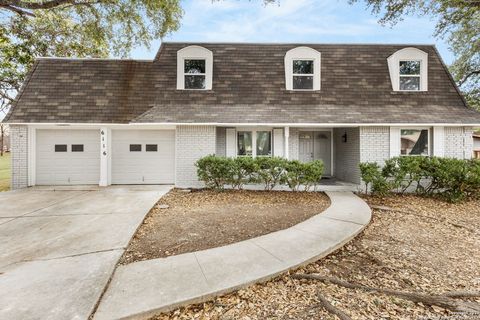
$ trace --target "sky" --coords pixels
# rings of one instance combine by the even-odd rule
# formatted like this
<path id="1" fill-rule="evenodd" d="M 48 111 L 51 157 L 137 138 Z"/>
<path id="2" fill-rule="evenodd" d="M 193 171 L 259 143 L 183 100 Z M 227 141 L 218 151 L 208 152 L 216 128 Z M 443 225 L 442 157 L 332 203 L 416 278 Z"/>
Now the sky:
<path id="1" fill-rule="evenodd" d="M 445 42 L 433 37 L 435 21 L 428 17 L 407 17 L 401 22 L 393 27 L 380 25 L 378 21 L 379 17 L 372 14 L 370 10 L 363 1 L 350 5 L 347 0 L 281 0 L 275 4 L 264 5 L 261 0 L 221 0 L 217 1 L 207 0 L 183 0 L 182 4 L 184 15 L 179 30 L 166 37 L 163 41 L 214 42 L 250 42 L 273 43 L 384 43 L 407 44 L 435 44 L 447 65 L 453 61 L 453 57 Z M 151 44 L 150 49 L 143 47 L 135 49 L 132 53 L 132 58 L 143 59 L 153 59 L 160 45 L 160 40 Z"/>

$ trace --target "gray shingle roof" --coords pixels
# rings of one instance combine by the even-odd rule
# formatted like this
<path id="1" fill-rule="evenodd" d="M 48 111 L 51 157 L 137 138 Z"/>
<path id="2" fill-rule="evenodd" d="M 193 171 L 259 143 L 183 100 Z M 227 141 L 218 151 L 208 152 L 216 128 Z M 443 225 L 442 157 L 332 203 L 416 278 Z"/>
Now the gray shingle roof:
<path id="1" fill-rule="evenodd" d="M 340 123 L 480 123 L 480 114 L 466 107 L 438 54 L 433 46 L 414 46 L 428 53 L 429 58 L 428 69 L 429 92 L 396 92 L 392 91 L 386 58 L 394 52 L 410 45 L 306 45 L 322 52 L 321 77 L 321 90 L 317 92 L 293 92 L 285 90 L 284 56 L 287 51 L 300 45 L 294 44 L 197 44 L 213 51 L 214 61 L 213 89 L 206 91 L 190 91 L 176 90 L 176 52 L 190 43 L 164 43 L 154 61 L 41 59 L 37 63 L 8 119 L 9 122 L 52 122 L 119 123 L 137 122 L 160 123 Z"/>

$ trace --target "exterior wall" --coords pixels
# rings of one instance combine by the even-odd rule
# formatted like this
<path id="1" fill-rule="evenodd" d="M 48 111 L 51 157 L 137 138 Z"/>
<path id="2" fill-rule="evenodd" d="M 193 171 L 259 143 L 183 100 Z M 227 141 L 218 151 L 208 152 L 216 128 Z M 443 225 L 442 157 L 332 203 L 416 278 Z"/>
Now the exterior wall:
<path id="1" fill-rule="evenodd" d="M 10 126 L 11 156 L 11 168 L 12 172 L 11 187 L 13 189 L 17 189 L 24 188 L 28 186 L 28 130 L 27 126 L 18 126 L 14 125 Z"/>
<path id="2" fill-rule="evenodd" d="M 206 155 L 215 154 L 216 150 L 216 127 L 212 126 L 177 126 L 176 131 L 176 186 L 181 188 L 198 187 L 202 187 L 203 185 L 197 178 L 195 163 L 198 159 Z"/>
<path id="3" fill-rule="evenodd" d="M 216 130 L 216 150 L 215 154 L 218 156 L 222 156 L 225 157 L 226 155 L 226 128 L 222 127 L 217 127 Z"/>
<path id="4" fill-rule="evenodd" d="M 461 159 L 468 159 L 472 158 L 473 154 L 473 128 L 469 127 L 445 127 L 445 157 Z"/>
<path id="5" fill-rule="evenodd" d="M 289 131 L 289 139 L 288 143 L 289 147 L 289 152 L 288 159 L 291 160 L 298 160 L 299 158 L 299 129 L 297 128 L 290 128 Z"/>
<path id="6" fill-rule="evenodd" d="M 389 127 L 360 127 L 360 162 L 376 162 L 383 167 L 385 160 L 390 159 L 390 131 Z"/>
<path id="7" fill-rule="evenodd" d="M 334 176 L 340 180 L 353 183 L 360 183 L 360 172 L 359 168 L 360 156 L 360 132 L 359 128 L 337 128 L 333 130 L 334 152 Z M 347 142 L 342 142 L 342 136 L 346 133 L 347 135 Z"/>

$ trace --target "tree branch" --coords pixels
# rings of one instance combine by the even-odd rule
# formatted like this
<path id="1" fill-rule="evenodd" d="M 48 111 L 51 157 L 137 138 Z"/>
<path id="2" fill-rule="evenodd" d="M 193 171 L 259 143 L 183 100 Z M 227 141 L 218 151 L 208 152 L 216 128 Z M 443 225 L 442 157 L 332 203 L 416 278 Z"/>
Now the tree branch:
<path id="1" fill-rule="evenodd" d="M 465 75 L 463 79 L 459 81 L 459 86 L 461 86 L 471 77 L 475 75 L 479 75 L 480 74 L 480 70 L 474 70 Z"/>
<path id="2" fill-rule="evenodd" d="M 21 15 L 25 15 L 33 17 L 35 16 L 35 14 L 29 11 L 19 8 L 18 8 L 14 6 L 4 4 L 0 4 L 0 8 L 4 8 L 8 10 L 18 14 Z"/>

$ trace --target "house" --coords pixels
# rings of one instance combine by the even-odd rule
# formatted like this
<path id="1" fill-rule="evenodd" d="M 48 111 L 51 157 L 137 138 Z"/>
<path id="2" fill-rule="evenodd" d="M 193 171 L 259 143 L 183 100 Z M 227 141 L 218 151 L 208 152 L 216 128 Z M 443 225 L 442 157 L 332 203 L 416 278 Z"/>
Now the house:
<path id="1" fill-rule="evenodd" d="M 473 134 L 473 157 L 477 159 L 480 159 L 480 133 L 477 132 Z"/>
<path id="2" fill-rule="evenodd" d="M 13 166 L 12 171 L 12 187 L 17 188 L 39 185 L 96 184 L 103 186 L 114 184 L 174 184 L 179 187 L 201 187 L 196 175 L 195 161 L 204 155 L 215 154 L 222 156 L 277 156 L 304 161 L 320 159 L 325 163 L 325 174 L 347 182 L 360 183 L 359 162 L 381 162 L 391 157 L 425 155 L 471 159 L 473 152 L 473 127 L 480 125 L 480 113 L 468 108 L 434 46 L 430 45 L 250 44 L 218 43 L 163 43 L 154 61 L 98 59 L 41 58 L 36 61 L 7 118 L 11 128 Z"/>

